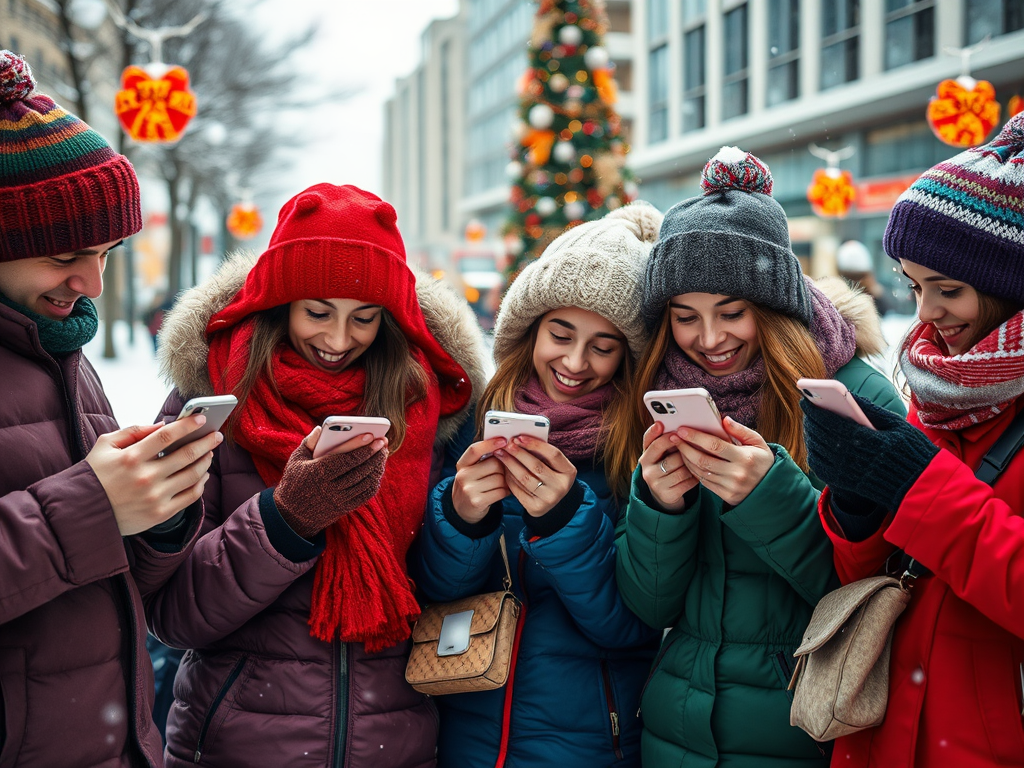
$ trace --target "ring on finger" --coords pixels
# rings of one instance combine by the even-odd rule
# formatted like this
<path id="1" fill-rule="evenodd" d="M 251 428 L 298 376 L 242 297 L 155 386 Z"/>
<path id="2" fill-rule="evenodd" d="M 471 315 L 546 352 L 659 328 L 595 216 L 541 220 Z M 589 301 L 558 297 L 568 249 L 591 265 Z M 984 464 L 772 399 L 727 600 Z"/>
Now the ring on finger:
<path id="1" fill-rule="evenodd" d="M 544 484 L 544 482 L 543 481 L 539 481 L 538 484 L 535 489 L 534 493 L 541 488 Z"/>
<path id="2" fill-rule="evenodd" d="M 665 459 L 664 459 L 660 462 L 659 466 L 663 474 L 667 474 L 669 472 L 668 471 L 665 465 Z"/>

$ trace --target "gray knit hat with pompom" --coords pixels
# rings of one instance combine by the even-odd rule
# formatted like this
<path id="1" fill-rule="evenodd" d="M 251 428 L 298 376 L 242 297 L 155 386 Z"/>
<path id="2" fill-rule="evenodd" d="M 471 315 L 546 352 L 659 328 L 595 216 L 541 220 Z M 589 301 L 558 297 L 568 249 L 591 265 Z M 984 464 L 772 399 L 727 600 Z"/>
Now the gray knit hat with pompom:
<path id="1" fill-rule="evenodd" d="M 701 184 L 704 194 L 675 204 L 665 215 L 658 240 L 649 259 L 644 281 L 643 316 L 648 328 L 654 330 L 672 296 L 691 292 L 717 294 L 740 298 L 798 319 L 809 326 L 812 318 L 811 303 L 799 262 L 792 251 L 785 211 L 771 195 L 773 181 L 767 165 L 755 156 L 735 147 L 724 147 L 705 165 Z"/>
<path id="2" fill-rule="evenodd" d="M 648 341 L 639 309 L 644 268 L 662 222 L 662 213 L 645 201 L 635 201 L 606 215 L 598 220 L 581 224 L 565 232 L 552 242 L 538 259 L 527 266 L 514 281 L 502 300 L 494 332 L 494 359 L 499 364 L 529 329 L 537 318 L 552 310 L 565 307 L 575 307 L 595 312 L 609 321 L 624 334 L 634 360 L 638 359 Z"/>

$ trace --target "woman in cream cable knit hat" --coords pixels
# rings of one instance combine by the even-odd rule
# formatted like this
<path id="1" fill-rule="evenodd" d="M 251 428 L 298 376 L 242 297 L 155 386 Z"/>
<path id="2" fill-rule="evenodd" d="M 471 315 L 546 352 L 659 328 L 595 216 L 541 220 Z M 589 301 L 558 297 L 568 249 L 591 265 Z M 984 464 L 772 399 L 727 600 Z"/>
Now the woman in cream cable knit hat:
<path id="1" fill-rule="evenodd" d="M 516 665 L 505 689 L 437 698 L 441 723 L 438 757 L 440 767 L 491 765 L 504 753 L 510 766 L 639 766 L 639 722 L 635 715 L 641 690 L 657 645 L 658 633 L 640 622 L 622 603 L 615 582 L 615 530 L 631 470 L 624 426 L 630 406 L 627 383 L 646 341 L 639 309 L 643 269 L 662 217 L 647 203 L 634 203 L 595 222 L 585 223 L 563 234 L 519 276 L 505 297 L 497 319 L 494 350 L 497 370 L 477 409 L 477 430 L 487 409 L 545 415 L 551 420 L 549 443 L 527 438 L 480 440 L 468 430 L 461 444 L 466 450 L 433 491 L 421 539 L 417 581 L 426 598 L 444 602 L 500 588 L 503 567 L 497 541 L 504 532 L 513 566 L 513 590 L 526 604 Z"/>

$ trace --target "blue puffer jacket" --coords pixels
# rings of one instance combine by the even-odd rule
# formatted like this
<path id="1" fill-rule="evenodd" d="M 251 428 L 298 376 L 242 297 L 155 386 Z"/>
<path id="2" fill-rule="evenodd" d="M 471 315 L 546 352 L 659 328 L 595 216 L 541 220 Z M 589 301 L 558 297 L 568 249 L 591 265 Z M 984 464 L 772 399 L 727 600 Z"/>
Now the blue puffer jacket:
<path id="1" fill-rule="evenodd" d="M 504 572 L 498 541 L 504 530 L 512 571 L 514 591 L 526 606 L 520 649 L 513 679 L 514 694 L 508 725 L 502 716 L 506 689 L 436 697 L 440 714 L 439 767 L 492 766 L 496 762 L 504 726 L 510 728 L 506 768 L 638 766 L 641 725 L 637 715 L 640 695 L 661 635 L 643 623 L 622 603 L 615 581 L 615 529 L 621 511 L 611 495 L 601 465 L 579 466 L 575 497 L 581 501 L 563 528 L 541 537 L 524 524 L 522 506 L 511 496 L 504 500 L 501 525 L 491 524 L 489 532 L 472 531 L 474 538 L 456 528 L 465 528 L 450 505 L 455 461 L 473 440 L 472 418 L 450 447 L 443 478 L 432 492 L 419 545 L 410 555 L 410 567 L 426 601 L 449 601 L 474 594 L 499 590 Z"/>

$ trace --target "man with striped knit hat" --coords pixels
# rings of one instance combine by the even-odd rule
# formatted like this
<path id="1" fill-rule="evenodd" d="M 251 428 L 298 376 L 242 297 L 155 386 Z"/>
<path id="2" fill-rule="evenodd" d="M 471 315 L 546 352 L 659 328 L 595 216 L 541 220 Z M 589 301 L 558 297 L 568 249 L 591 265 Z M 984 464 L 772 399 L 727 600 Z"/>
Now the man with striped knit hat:
<path id="1" fill-rule="evenodd" d="M 110 251 L 141 228 L 140 192 L 132 165 L 83 122 L 37 92 L 24 59 L 0 49 L 0 693 L 0 765 L 26 767 L 162 766 L 161 742 L 151 718 L 153 687 L 142 601 L 166 581 L 194 544 L 202 517 L 200 498 L 218 436 L 217 432 L 160 458 L 161 449 L 199 428 L 202 416 L 172 424 L 119 429 L 95 372 L 80 351 L 99 327 L 93 301 L 102 291 L 102 273 Z"/>

